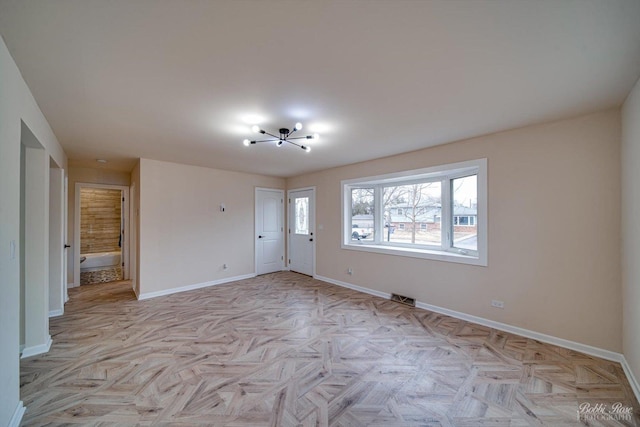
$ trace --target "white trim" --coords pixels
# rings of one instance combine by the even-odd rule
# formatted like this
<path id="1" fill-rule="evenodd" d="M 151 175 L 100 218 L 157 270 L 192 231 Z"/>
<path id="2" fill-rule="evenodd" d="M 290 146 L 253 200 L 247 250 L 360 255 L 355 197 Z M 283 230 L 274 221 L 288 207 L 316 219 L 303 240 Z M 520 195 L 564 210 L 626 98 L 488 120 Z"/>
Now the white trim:
<path id="1" fill-rule="evenodd" d="M 522 328 L 472 315 L 416 301 L 416 307 L 426 310 L 431 311 L 492 328 L 550 344 L 569 349 L 611 361 L 620 362 L 622 354 L 584 344 Z"/>
<path id="2" fill-rule="evenodd" d="M 457 253 L 431 249 L 413 248 L 391 244 L 379 245 L 363 243 L 351 243 L 342 247 L 345 250 L 351 250 L 407 257 L 433 260 L 480 266 L 487 266 L 480 258 Z"/>
<path id="3" fill-rule="evenodd" d="M 52 340 L 50 335 L 47 336 L 47 342 L 43 344 L 30 347 L 25 347 L 22 352 L 21 359 L 23 359 L 34 356 L 46 353 L 49 351 L 52 344 Z"/>
<path id="4" fill-rule="evenodd" d="M 248 279 L 251 278 L 256 277 L 255 273 L 226 278 L 202 283 L 195 284 L 153 292 L 146 293 L 142 293 L 139 295 L 137 295 L 138 300 L 144 300 L 167 295 L 213 286 L 224 284 L 231 282 Z"/>
<path id="5" fill-rule="evenodd" d="M 53 310 L 49 311 L 49 318 L 61 316 L 64 314 L 64 310 L 63 308 L 61 309 Z"/>
<path id="6" fill-rule="evenodd" d="M 350 289 L 379 297 L 386 299 L 389 299 L 391 295 L 390 293 L 374 290 L 356 285 L 345 282 L 340 281 L 323 276 L 315 275 L 314 278 L 315 279 Z"/>
<path id="7" fill-rule="evenodd" d="M 624 358 L 622 354 L 580 343 L 556 337 L 503 323 L 428 304 L 416 301 L 416 307 L 422 309 L 446 315 L 463 320 L 469 321 L 474 323 L 539 341 L 555 345 L 611 361 L 622 363 Z M 388 299 L 390 294 L 320 276 L 315 276 L 316 279 L 372 295 Z"/>
<path id="8" fill-rule="evenodd" d="M 64 285 L 63 290 L 63 307 L 67 303 L 69 299 L 68 292 L 69 285 L 68 280 L 68 273 L 69 275 L 68 266 L 69 260 L 68 258 L 69 248 L 65 247 L 68 245 L 69 241 L 68 237 L 69 233 L 68 226 L 68 212 L 69 208 L 68 195 L 68 170 L 65 170 L 64 175 L 64 199 L 63 204 L 64 208 L 63 233 L 64 234 L 63 239 L 64 244 L 63 255 L 63 281 Z"/>
<path id="9" fill-rule="evenodd" d="M 630 385 L 635 395 L 636 399 L 640 402 L 640 383 L 633 373 L 624 355 L 621 355 L 621 359 L 620 362 Z"/>
<path id="10" fill-rule="evenodd" d="M 24 414 L 26 410 L 26 408 L 23 403 L 23 401 L 19 401 L 11 419 L 9 422 L 8 427 L 19 427 L 21 423 Z"/>
<path id="11" fill-rule="evenodd" d="M 67 286 L 68 289 L 74 288 L 78 286 L 79 285 L 77 285 L 74 283 L 68 283 Z"/>

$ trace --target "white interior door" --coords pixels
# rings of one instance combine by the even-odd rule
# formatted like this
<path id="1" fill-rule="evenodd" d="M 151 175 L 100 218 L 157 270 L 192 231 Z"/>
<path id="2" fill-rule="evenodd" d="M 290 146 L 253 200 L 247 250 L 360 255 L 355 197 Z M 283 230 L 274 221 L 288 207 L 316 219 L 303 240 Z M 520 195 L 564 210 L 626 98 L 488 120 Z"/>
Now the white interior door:
<path id="1" fill-rule="evenodd" d="M 284 208 L 284 190 L 262 189 L 256 189 L 255 236 L 256 266 L 256 274 L 260 275 L 283 270 L 284 266 L 284 230 L 283 226 Z"/>
<path id="2" fill-rule="evenodd" d="M 289 192 L 289 264 L 290 270 L 311 276 L 314 276 L 315 252 L 315 189 L 305 189 L 303 190 L 293 190 Z"/>
<path id="3" fill-rule="evenodd" d="M 63 277 L 64 289 L 63 293 L 64 297 L 64 303 L 68 302 L 69 299 L 68 294 L 68 249 L 71 247 L 68 243 L 68 205 L 69 207 L 68 198 L 68 178 L 69 177 L 65 176 L 64 181 L 64 199 L 63 203 L 64 209 L 63 231 L 64 251 Z"/>

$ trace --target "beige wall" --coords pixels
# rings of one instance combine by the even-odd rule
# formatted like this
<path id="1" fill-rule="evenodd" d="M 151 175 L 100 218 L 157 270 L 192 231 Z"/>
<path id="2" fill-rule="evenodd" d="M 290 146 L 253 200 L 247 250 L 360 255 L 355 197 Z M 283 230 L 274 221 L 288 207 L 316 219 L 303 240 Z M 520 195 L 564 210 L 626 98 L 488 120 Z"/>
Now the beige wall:
<path id="1" fill-rule="evenodd" d="M 76 248 L 73 247 L 74 238 L 75 204 L 75 183 L 81 183 L 102 184 L 128 186 L 130 185 L 131 174 L 127 172 L 114 171 L 101 168 L 90 168 L 70 167 L 68 174 L 68 219 L 67 228 L 68 242 L 71 246 L 68 251 L 67 256 L 67 283 L 71 286 L 79 286 L 79 283 L 74 285 L 74 268 L 75 252 Z"/>
<path id="2" fill-rule="evenodd" d="M 256 187 L 263 187 L 285 189 L 285 179 L 242 173 L 233 172 L 144 159 L 140 159 L 140 174 L 139 285 L 141 295 L 254 273 L 254 196 Z M 226 212 L 222 213 L 219 208 L 220 203 L 226 204 Z M 228 269 L 222 270 L 226 262 Z"/>
<path id="3" fill-rule="evenodd" d="M 628 97 L 622 109 L 622 228 L 622 273 L 623 295 L 623 340 L 624 344 L 623 353 L 637 381 L 640 381 L 640 220 L 640 80 Z"/>
<path id="4" fill-rule="evenodd" d="M 414 297 L 419 301 L 554 336 L 618 352 L 622 349 L 621 325 L 620 254 L 620 116 L 618 109 L 572 119 L 509 131 L 395 156 L 287 179 L 287 189 L 309 186 L 317 186 L 317 224 L 323 226 L 323 230 L 317 229 L 317 275 L 385 292 L 393 292 Z M 488 267 L 483 267 L 346 250 L 340 248 L 341 212 L 340 180 L 414 169 L 480 158 L 488 158 Z M 489 306 L 492 298 L 505 301 L 504 310 Z M 355 272 L 352 276 L 346 274 L 349 267 Z"/>
<path id="5" fill-rule="evenodd" d="M 19 404 L 19 378 L 20 294 L 20 193 L 21 137 L 22 129 L 21 120 L 28 127 L 44 150 L 47 159 L 41 167 L 45 168 L 48 177 L 49 157 L 53 158 L 56 164 L 66 169 L 67 161 L 65 154 L 40 110 L 3 42 L 0 38 L 0 169 L 1 173 L 0 188 L 0 364 L 0 425 L 8 425 Z M 16 243 L 16 257 L 10 257 L 11 241 Z"/>

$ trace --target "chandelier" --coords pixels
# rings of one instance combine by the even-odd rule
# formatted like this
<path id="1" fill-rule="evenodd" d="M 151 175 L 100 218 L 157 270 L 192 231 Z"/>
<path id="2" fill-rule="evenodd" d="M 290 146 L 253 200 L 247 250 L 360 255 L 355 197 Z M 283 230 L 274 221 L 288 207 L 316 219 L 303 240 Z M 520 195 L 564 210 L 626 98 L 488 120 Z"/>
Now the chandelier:
<path id="1" fill-rule="evenodd" d="M 279 128 L 279 136 L 267 132 L 255 124 L 252 128 L 253 132 L 270 136 L 271 138 L 259 140 L 252 140 L 246 139 L 242 142 L 246 147 L 257 143 L 266 142 L 275 142 L 276 147 L 281 147 L 284 143 L 288 143 L 298 147 L 308 152 L 310 151 L 310 147 L 294 141 L 297 140 L 316 140 L 320 136 L 316 133 L 312 135 L 300 136 L 290 136 L 302 129 L 302 124 L 298 121 L 291 131 L 287 128 Z"/>

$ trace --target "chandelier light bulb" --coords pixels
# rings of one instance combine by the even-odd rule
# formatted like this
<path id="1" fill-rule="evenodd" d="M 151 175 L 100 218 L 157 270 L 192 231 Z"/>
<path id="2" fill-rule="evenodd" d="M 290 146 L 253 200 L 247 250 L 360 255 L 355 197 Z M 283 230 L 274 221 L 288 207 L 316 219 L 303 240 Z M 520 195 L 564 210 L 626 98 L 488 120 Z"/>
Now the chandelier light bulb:
<path id="1" fill-rule="evenodd" d="M 250 126 L 252 131 L 266 136 L 262 139 L 255 140 L 243 139 L 243 146 L 248 146 L 260 143 L 275 143 L 276 147 L 282 147 L 286 143 L 300 148 L 306 152 L 310 152 L 311 148 L 307 145 L 301 144 L 302 140 L 315 140 L 319 138 L 319 134 L 315 133 L 306 135 L 294 134 L 294 132 L 300 130 L 304 126 L 298 121 L 293 127 L 292 131 L 285 127 L 279 128 L 278 132 L 279 136 L 274 133 L 270 133 L 262 129 L 257 125 Z"/>

